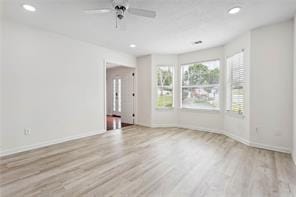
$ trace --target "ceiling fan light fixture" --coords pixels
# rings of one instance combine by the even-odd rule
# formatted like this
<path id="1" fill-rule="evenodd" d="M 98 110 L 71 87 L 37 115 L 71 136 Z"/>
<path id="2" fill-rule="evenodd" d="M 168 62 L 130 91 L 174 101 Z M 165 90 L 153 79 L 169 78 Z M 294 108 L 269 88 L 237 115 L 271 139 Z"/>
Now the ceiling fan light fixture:
<path id="1" fill-rule="evenodd" d="M 33 6 L 28 4 L 23 4 L 22 6 L 26 11 L 35 12 L 36 10 L 37 9 Z"/>

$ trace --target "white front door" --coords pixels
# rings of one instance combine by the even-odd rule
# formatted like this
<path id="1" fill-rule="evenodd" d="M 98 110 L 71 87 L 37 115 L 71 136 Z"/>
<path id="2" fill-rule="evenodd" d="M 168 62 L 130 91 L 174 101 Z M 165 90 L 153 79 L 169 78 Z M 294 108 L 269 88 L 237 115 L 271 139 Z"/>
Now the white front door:
<path id="1" fill-rule="evenodd" d="M 113 112 L 112 114 L 117 116 L 121 116 L 121 105 L 122 107 L 121 102 L 122 102 L 121 99 L 121 78 L 114 78 L 113 81 L 112 97 L 113 101 L 112 102 Z"/>

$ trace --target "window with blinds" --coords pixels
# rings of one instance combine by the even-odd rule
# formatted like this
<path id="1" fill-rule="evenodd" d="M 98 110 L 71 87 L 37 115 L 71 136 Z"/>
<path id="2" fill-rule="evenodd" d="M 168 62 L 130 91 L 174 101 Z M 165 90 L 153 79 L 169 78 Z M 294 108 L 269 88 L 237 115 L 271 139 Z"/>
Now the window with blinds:
<path id="1" fill-rule="evenodd" d="M 245 53 L 241 52 L 227 58 L 227 93 L 226 91 L 227 97 L 227 102 L 226 106 L 227 111 L 231 111 L 242 115 L 244 112 L 244 102 L 245 96 L 244 92 L 245 74 L 244 57 L 244 54 Z"/>

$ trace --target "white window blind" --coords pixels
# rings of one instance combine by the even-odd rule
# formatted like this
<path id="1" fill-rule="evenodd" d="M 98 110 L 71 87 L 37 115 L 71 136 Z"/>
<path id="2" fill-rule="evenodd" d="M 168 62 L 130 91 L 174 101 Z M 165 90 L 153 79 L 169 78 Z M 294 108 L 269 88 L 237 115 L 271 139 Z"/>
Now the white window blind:
<path id="1" fill-rule="evenodd" d="M 227 59 L 227 110 L 230 111 L 240 114 L 244 113 L 245 91 L 245 75 L 244 56 L 244 52 L 240 52 L 228 58 Z"/>

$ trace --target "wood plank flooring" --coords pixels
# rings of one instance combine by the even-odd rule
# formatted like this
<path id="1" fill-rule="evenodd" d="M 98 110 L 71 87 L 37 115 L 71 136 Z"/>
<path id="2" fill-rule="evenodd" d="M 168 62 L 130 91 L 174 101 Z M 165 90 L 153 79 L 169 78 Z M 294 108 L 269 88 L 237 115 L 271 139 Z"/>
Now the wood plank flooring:
<path id="1" fill-rule="evenodd" d="M 178 197 L 188 196 L 201 197 L 234 197 L 245 196 L 260 197 L 271 196 L 296 197 L 296 168 L 289 154 L 248 147 L 223 135 L 177 128 L 167 128 L 155 129 L 133 126 L 120 130 L 110 131 L 100 135 L 81 139 L 1 158 L 0 165 L 1 180 L 0 184 L 1 196 L 5 197 L 28 196 L 111 196 L 146 196 L 157 197 L 161 196 Z"/>
<path id="2" fill-rule="evenodd" d="M 120 129 L 124 127 L 131 126 L 132 124 L 125 123 L 121 122 L 121 117 L 109 116 L 107 116 L 107 122 L 106 120 L 107 128 L 108 132 L 109 130 L 113 130 Z"/>

